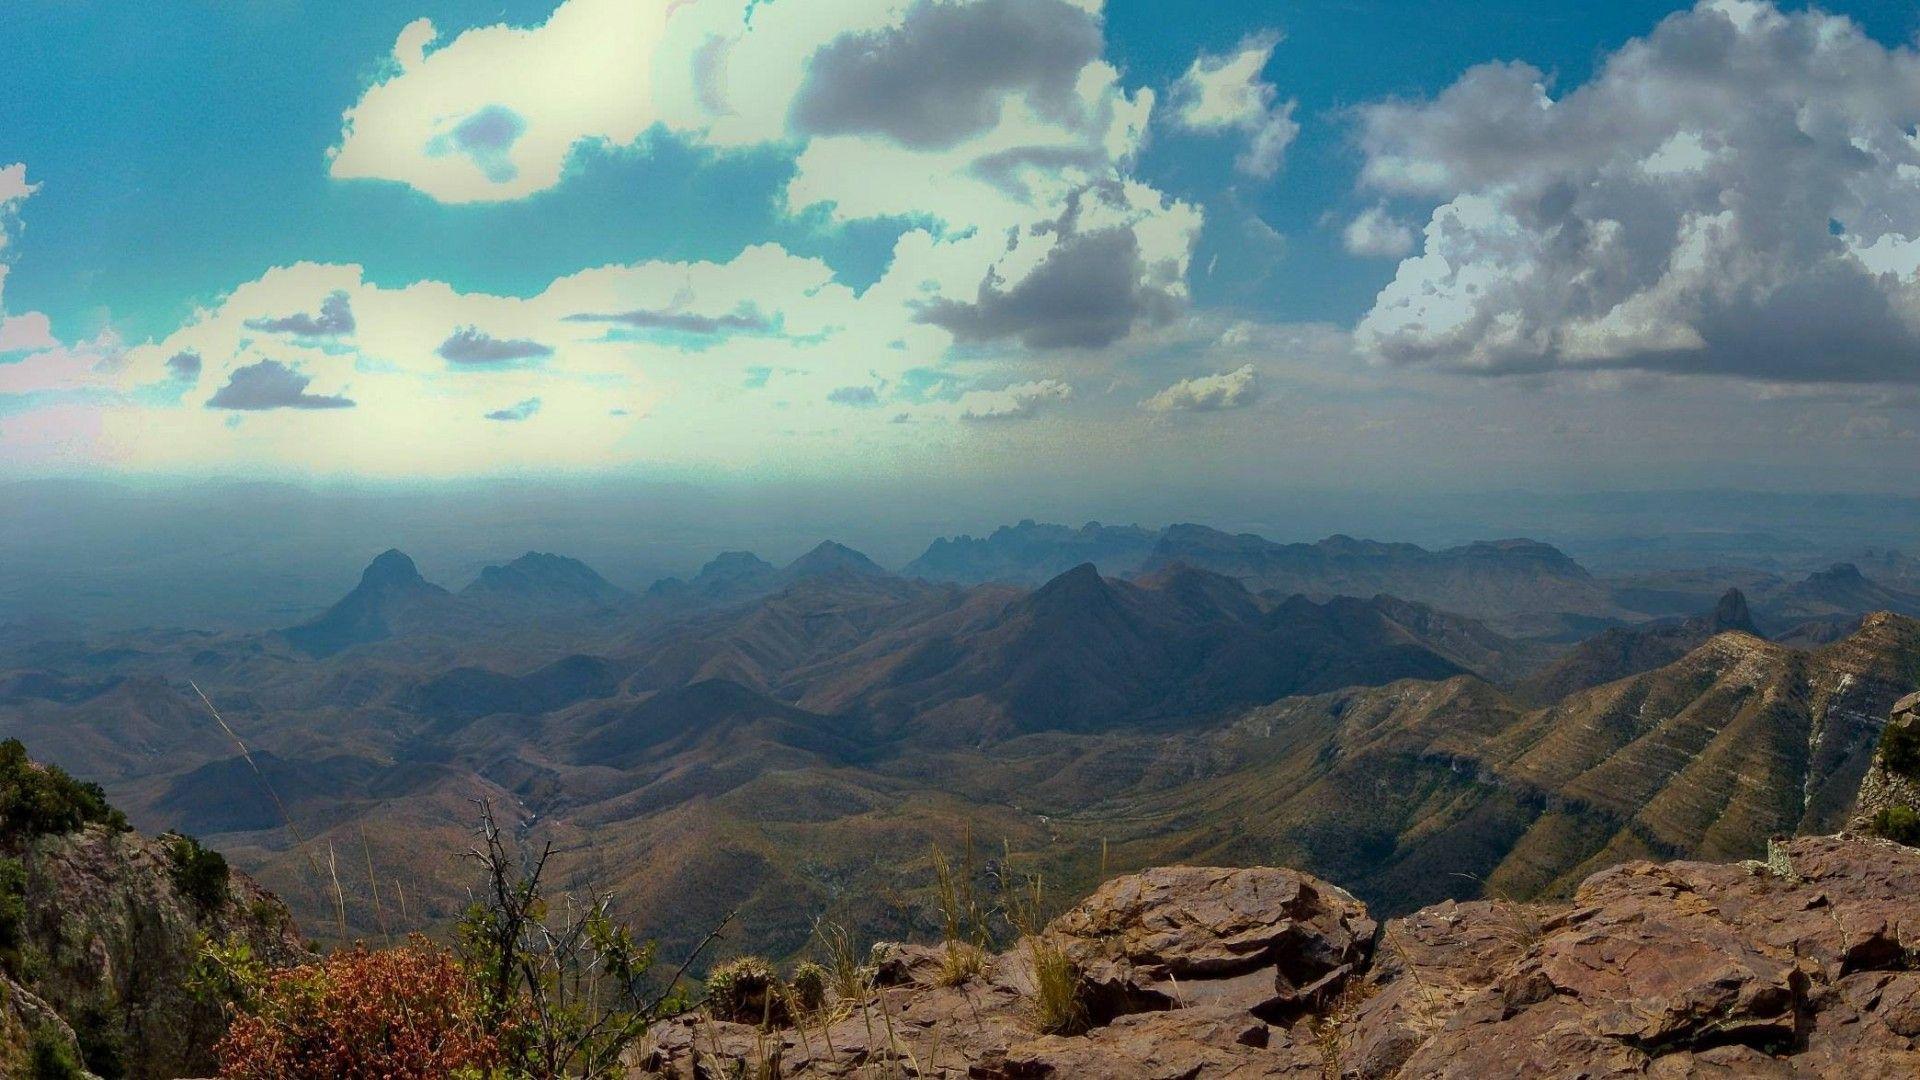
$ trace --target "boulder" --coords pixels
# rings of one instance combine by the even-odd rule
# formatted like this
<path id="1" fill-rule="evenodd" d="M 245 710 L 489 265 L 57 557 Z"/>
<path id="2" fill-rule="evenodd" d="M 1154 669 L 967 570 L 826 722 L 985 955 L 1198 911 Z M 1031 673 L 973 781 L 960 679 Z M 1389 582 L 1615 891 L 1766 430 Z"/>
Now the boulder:
<path id="1" fill-rule="evenodd" d="M 1112 879 L 1074 909 L 1054 921 L 1048 930 L 1083 973 L 1090 1012 L 1097 1023 L 1131 1013 L 1204 1005 L 1235 1007 L 1273 1021 L 1283 1021 L 1323 1003 L 1369 956 L 1376 926 L 1363 905 L 1343 890 L 1305 874 L 1287 869 L 1168 867 Z"/>

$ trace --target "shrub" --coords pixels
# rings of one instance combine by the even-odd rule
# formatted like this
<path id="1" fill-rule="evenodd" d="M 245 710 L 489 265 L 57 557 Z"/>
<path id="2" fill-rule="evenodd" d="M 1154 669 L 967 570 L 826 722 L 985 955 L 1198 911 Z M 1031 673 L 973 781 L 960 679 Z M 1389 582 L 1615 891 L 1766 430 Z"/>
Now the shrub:
<path id="1" fill-rule="evenodd" d="M 177 889 L 205 911 L 217 909 L 227 898 L 230 874 L 227 862 L 219 853 L 205 848 L 193 837 L 179 833 L 170 833 L 165 838 L 171 863 L 170 874 Z"/>
<path id="2" fill-rule="evenodd" d="M 30 1048 L 30 1080 L 84 1080 L 85 1075 L 70 1043 L 54 1029 L 43 1027 L 34 1031 Z"/>
<path id="3" fill-rule="evenodd" d="M 1920 722 L 1892 723 L 1884 730 L 1880 745 L 1881 758 L 1890 772 L 1920 780 Z"/>
<path id="4" fill-rule="evenodd" d="M 27 913 L 25 898 L 27 876 L 24 864 L 16 858 L 0 857 L 0 960 L 6 960 L 11 968 L 11 959 L 24 942 Z"/>
<path id="5" fill-rule="evenodd" d="M 403 946 L 371 952 L 363 946 L 272 976 L 250 1008 L 238 1015 L 217 1049 L 221 1077 L 231 1080 L 299 1080 L 314 1077 L 348 1080 L 435 1080 L 467 1070 L 483 1075 L 501 1064 L 498 1041 L 484 1029 L 482 996 L 450 953 L 416 937 Z"/>
<path id="6" fill-rule="evenodd" d="M 1881 810 L 1874 816 L 1869 827 L 1874 834 L 1907 846 L 1920 847 L 1920 812 L 1909 806 L 1891 806 Z"/>
<path id="7" fill-rule="evenodd" d="M 129 827 L 123 814 L 109 806 L 98 784 L 82 783 L 58 767 L 31 762 L 22 743 L 15 738 L 0 742 L 0 836 L 31 836 L 72 832 L 89 823 L 103 823 L 121 831 Z"/>
<path id="8" fill-rule="evenodd" d="M 715 1017 L 741 1023 L 783 1023 L 788 1019 L 782 987 L 771 965 L 759 956 L 742 956 L 718 965 L 709 974 L 706 984 L 708 1006 Z"/>
<path id="9" fill-rule="evenodd" d="M 826 968 L 815 962 L 807 961 L 796 965 L 788 984 L 789 999 L 796 1010 L 810 1013 L 818 1010 L 826 1004 L 829 978 Z"/>
<path id="10" fill-rule="evenodd" d="M 83 1007 L 73 1014 L 71 1023 L 86 1069 L 103 1080 L 120 1080 L 127 1075 L 126 1054 L 126 1032 L 116 1010 L 103 1003 L 97 1002 Z"/>

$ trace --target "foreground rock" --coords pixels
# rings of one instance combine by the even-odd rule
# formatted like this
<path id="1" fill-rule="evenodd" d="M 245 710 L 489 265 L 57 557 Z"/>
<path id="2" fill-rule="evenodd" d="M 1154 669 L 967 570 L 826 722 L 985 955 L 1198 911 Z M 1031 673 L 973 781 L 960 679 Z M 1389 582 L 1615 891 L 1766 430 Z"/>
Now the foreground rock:
<path id="1" fill-rule="evenodd" d="M 1595 874 L 1563 905 L 1447 902 L 1389 922 L 1378 935 L 1363 907 L 1340 889 L 1293 871 L 1166 868 L 1115 879 L 1047 929 L 1050 941 L 1076 962 L 1091 1028 L 1080 1035 L 1036 1031 L 1031 962 L 1025 946 L 991 959 L 981 974 L 954 986 L 941 986 L 938 947 L 886 946 L 877 969 L 892 983 L 798 1025 L 771 1031 L 689 1017 L 660 1027 L 635 1076 L 798 1076 L 902 1075 L 981 1078 L 1102 1077 L 1120 1078 L 1257 1077 L 1435 1078 L 1844 1076 L 1848 1080 L 1920 1076 L 1920 923 L 1920 851 L 1871 838 L 1815 837 L 1784 843 L 1767 864 L 1631 863 Z"/>

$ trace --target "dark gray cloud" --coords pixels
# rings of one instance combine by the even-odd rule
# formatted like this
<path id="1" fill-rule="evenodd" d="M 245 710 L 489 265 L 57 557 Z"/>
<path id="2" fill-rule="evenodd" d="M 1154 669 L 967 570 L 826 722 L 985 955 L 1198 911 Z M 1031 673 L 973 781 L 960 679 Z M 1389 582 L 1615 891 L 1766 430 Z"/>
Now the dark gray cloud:
<path id="1" fill-rule="evenodd" d="M 203 364 L 202 358 L 196 353 L 189 351 L 182 351 L 168 358 L 166 363 L 173 377 L 181 379 L 196 379 L 202 370 Z"/>
<path id="2" fill-rule="evenodd" d="M 477 365 L 500 364 L 520 360 L 544 358 L 553 354 L 553 348 L 539 342 L 525 339 L 503 339 L 495 338 L 473 326 L 456 329 L 437 350 L 437 354 L 451 363 L 461 365 Z"/>
<path id="3" fill-rule="evenodd" d="M 1029 348 L 1101 347 L 1125 337 L 1137 322 L 1163 322 L 1178 312 L 1179 299 L 1150 279 L 1133 229 L 1122 227 L 1065 236 L 1042 263 L 1009 290 L 992 274 L 983 280 L 972 303 L 943 298 L 921 305 L 916 318 L 948 330 L 961 343 L 977 343 L 1016 337 Z"/>
<path id="4" fill-rule="evenodd" d="M 618 314 L 577 313 L 566 316 L 566 320 L 580 322 L 605 322 L 636 329 L 672 331 L 700 335 L 713 335 L 732 332 L 764 332 L 771 329 L 771 322 L 757 312 L 741 311 L 718 316 L 710 316 L 684 312 L 638 309 Z"/>
<path id="5" fill-rule="evenodd" d="M 943 149 L 988 129 L 998 120 L 1003 96 L 1018 92 L 1040 114 L 1064 123 L 1075 119 L 1074 87 L 1079 70 L 1102 54 L 1102 30 L 1097 17 L 1062 0 L 978 0 L 972 3 L 918 0 L 899 25 L 876 31 L 843 35 L 818 50 L 810 60 L 807 79 L 794 101 L 789 121 L 796 130 L 815 135 L 882 134 L 915 149 Z"/>
<path id="6" fill-rule="evenodd" d="M 872 407 L 880 403 L 877 391 L 872 386 L 846 386 L 834 389 L 827 394 L 827 400 L 832 403 L 855 407 Z"/>
<path id="7" fill-rule="evenodd" d="M 469 156 L 492 183 L 507 183 L 516 178 L 519 172 L 508 155 L 511 148 L 526 130 L 527 122 L 513 110 L 497 105 L 490 105 L 466 118 L 451 131 L 451 148 Z"/>
<path id="8" fill-rule="evenodd" d="M 356 326 L 348 294 L 343 291 L 333 291 L 322 302 L 317 315 L 299 313 L 279 318 L 259 318 L 247 320 L 245 324 L 249 329 L 277 333 L 287 333 L 304 337 L 334 336 L 351 333 Z"/>
<path id="9" fill-rule="evenodd" d="M 329 409 L 353 407 L 355 403 L 344 397 L 307 394 L 306 389 L 311 381 L 309 377 L 278 361 L 268 359 L 234 370 L 226 385 L 220 388 L 206 403 L 209 408 L 249 411 L 259 411 L 283 408 L 306 409 Z"/>
<path id="10" fill-rule="evenodd" d="M 541 399 L 531 398 L 519 402 L 514 405 L 485 414 L 486 419 L 505 422 L 517 422 L 525 420 L 536 414 L 541 406 Z"/>

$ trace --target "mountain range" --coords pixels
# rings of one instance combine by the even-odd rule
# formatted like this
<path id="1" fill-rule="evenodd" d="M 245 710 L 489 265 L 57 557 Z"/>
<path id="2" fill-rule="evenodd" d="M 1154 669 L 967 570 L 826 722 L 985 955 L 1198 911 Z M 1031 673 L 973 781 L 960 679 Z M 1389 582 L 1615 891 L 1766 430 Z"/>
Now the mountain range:
<path id="1" fill-rule="evenodd" d="M 1555 894 L 1590 869 L 1627 855 L 1754 855 L 1773 831 L 1834 826 L 1892 699 L 1920 684 L 1920 640 L 1905 593 L 1840 567 L 1796 581 L 1707 571 L 1628 583 L 1596 576 L 1548 544 L 1504 540 L 1436 550 L 1335 537 L 1317 544 L 1281 544 L 1194 527 L 1021 526 L 935 545 L 903 576 L 831 541 L 784 565 L 730 551 L 689 577 L 628 591 L 566 556 L 533 553 L 487 568 L 457 593 L 426 581 L 404 553 L 384 552 L 330 609 L 279 632 L 136 631 L 90 640 L 27 637 L 0 642 L 0 732 L 104 786 L 141 826 L 198 831 L 280 893 L 317 929 L 336 922 L 330 883 L 309 880 L 315 846 L 354 852 L 422 927 L 457 914 L 474 803 L 485 799 L 555 846 L 556 873 L 614 889 L 673 949 L 734 907 L 746 934 L 777 949 L 797 948 L 823 912 L 875 936 L 912 934 L 925 909 L 896 899 L 925 887 L 928 848 L 975 836 L 1036 857 L 1069 885 L 1091 877 L 1102 852 L 1126 866 L 1191 861 L 1284 863 L 1344 880 L 1385 912 L 1495 887 L 1511 895 Z M 350 929 L 377 929 L 370 891 L 345 882 Z M 1816 640 L 1796 627 L 1825 617 L 1836 630 Z M 1691 616 L 1664 610 L 1704 596 Z"/>

